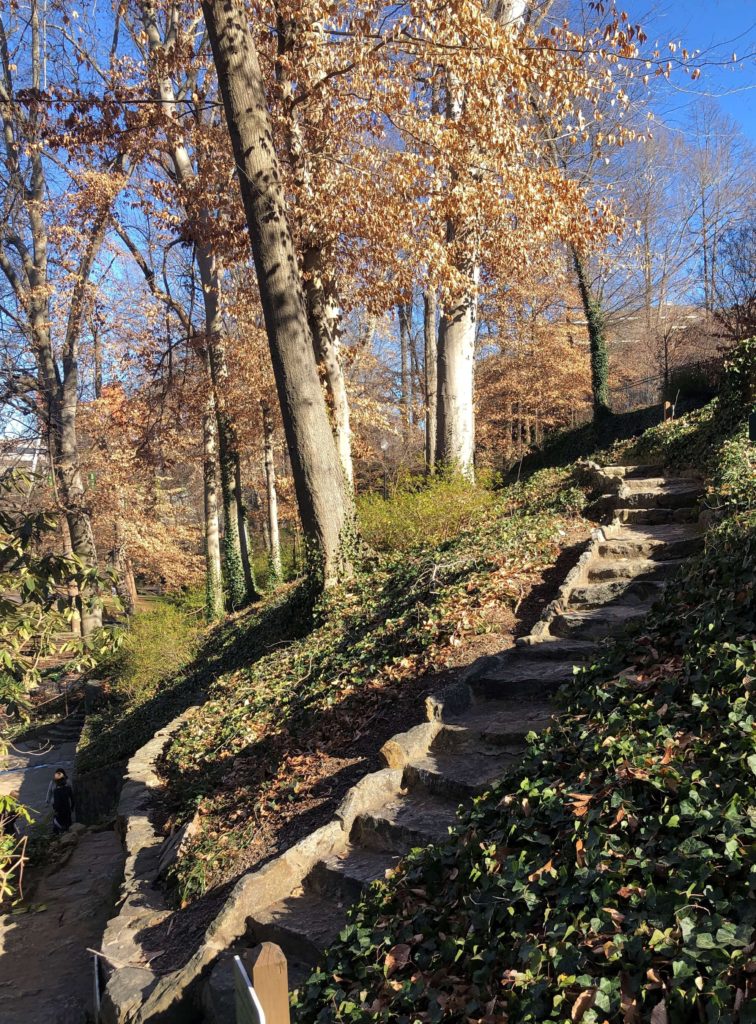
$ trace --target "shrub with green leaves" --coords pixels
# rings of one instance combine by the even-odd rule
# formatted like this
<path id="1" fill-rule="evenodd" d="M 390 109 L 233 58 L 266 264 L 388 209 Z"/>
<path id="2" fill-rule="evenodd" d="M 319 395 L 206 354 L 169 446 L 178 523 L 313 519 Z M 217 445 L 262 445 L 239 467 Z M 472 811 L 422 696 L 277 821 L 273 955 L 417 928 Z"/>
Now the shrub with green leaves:
<path id="1" fill-rule="evenodd" d="M 405 481 L 385 499 L 379 494 L 362 495 L 357 499 L 360 533 L 369 546 L 379 551 L 399 551 L 408 550 L 422 543 L 433 545 L 448 541 L 473 524 L 483 511 L 491 506 L 493 499 L 492 491 L 479 484 L 474 486 L 461 477 L 446 478 L 440 477 L 430 480 Z"/>
<path id="2" fill-rule="evenodd" d="M 153 602 L 148 610 L 135 614 L 130 620 L 128 630 L 124 631 L 119 649 L 102 670 L 107 673 L 114 693 L 127 702 L 141 701 L 153 695 L 162 680 L 173 676 L 190 661 L 196 649 L 200 628 L 195 614 L 173 602 L 161 599 Z"/>

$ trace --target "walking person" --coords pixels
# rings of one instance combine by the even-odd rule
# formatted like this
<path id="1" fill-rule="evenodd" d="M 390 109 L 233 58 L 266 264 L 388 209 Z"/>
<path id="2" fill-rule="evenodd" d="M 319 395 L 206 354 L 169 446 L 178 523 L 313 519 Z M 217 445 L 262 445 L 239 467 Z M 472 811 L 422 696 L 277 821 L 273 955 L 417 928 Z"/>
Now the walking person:
<path id="1" fill-rule="evenodd" d="M 53 811 L 53 831 L 54 835 L 60 835 L 68 830 L 72 823 L 75 805 L 73 791 L 68 779 L 67 773 L 62 769 L 57 769 L 47 791 L 46 803 L 52 805 Z"/>

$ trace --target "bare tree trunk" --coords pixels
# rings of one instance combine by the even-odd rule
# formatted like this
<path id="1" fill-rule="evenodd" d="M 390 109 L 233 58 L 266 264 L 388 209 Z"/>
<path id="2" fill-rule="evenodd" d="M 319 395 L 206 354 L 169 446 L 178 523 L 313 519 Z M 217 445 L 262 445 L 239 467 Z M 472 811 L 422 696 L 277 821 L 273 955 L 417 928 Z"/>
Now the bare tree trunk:
<path id="1" fill-rule="evenodd" d="M 412 397 L 412 386 L 410 348 L 411 314 L 411 305 L 404 303 L 400 303 L 397 308 L 398 313 L 400 340 L 400 402 L 402 413 L 403 428 L 405 444 L 408 440 L 411 421 Z"/>
<path id="2" fill-rule="evenodd" d="M 443 304 L 438 341 L 438 398 L 436 462 L 474 481 L 474 366 L 479 268 L 477 264 L 477 229 L 474 223 L 459 224 L 451 217 L 446 224 L 446 240 L 448 246 L 456 245 L 462 254 L 457 257 L 457 269 L 465 279 L 466 287 L 462 293 L 447 298 Z M 447 71 L 447 119 L 454 122 L 461 118 L 464 105 L 464 92 Z"/>
<path id="3" fill-rule="evenodd" d="M 259 597 L 257 589 L 251 560 L 247 510 L 243 498 L 240 457 L 237 449 L 235 456 L 234 470 L 235 490 L 235 501 L 237 513 L 237 524 L 242 565 L 244 573 L 246 592 L 249 600 L 255 600 Z"/>
<path id="4" fill-rule="evenodd" d="M 210 622 L 222 618 L 224 609 L 219 515 L 218 510 L 216 421 L 212 391 L 210 391 L 203 419 L 203 466 L 206 574 L 206 613 Z"/>
<path id="5" fill-rule="evenodd" d="M 224 517 L 224 533 L 223 538 L 227 587 L 231 606 L 236 609 L 256 596 L 250 564 L 244 556 L 240 522 L 243 518 L 240 495 L 237 491 L 238 442 L 233 416 L 227 400 L 228 371 L 220 309 L 221 277 L 219 264 L 207 240 L 213 215 L 209 208 L 202 208 L 197 215 L 202 229 L 194 234 L 195 252 L 205 310 L 206 345 L 209 358 L 209 368 L 215 399 L 220 477 Z M 150 0 L 139 0 L 139 6 L 151 56 L 157 76 L 155 94 L 165 116 L 176 124 L 177 131 L 171 138 L 169 153 L 177 180 L 185 185 L 197 179 L 197 170 L 183 138 L 183 132 L 176 109 L 176 93 L 172 79 L 163 71 L 165 53 L 176 45 L 176 8 L 170 11 L 165 23 L 160 20 L 157 6 Z"/>
<path id="6" fill-rule="evenodd" d="M 264 462 L 267 497 L 268 515 L 267 519 L 271 573 L 275 581 L 280 581 L 282 577 L 282 571 L 275 469 L 273 442 L 273 423 L 269 405 L 265 402 L 261 402 L 263 425 L 264 447 Z"/>
<path id="7" fill-rule="evenodd" d="M 436 455 L 437 411 L 437 296 L 435 288 L 429 286 L 424 292 L 424 350 L 425 372 L 425 453 L 426 471 L 430 474 L 435 473 Z"/>
<path id="8" fill-rule="evenodd" d="M 246 19 L 246 10 L 238 0 L 204 0 L 202 5 L 224 104 L 250 236 L 274 370 L 302 522 L 307 538 L 316 548 L 323 585 L 330 586 L 351 572 L 351 564 L 344 547 L 344 531 L 352 519 L 342 470 L 321 390 L 294 245 L 287 220 L 285 197 L 272 141 L 273 134 L 256 47 Z"/>
<path id="9" fill-rule="evenodd" d="M 307 315 L 320 374 L 326 387 L 336 447 L 349 491 L 353 492 L 354 478 L 351 445 L 350 411 L 340 351 L 339 332 L 340 313 L 335 282 L 324 263 L 323 249 L 318 240 L 302 228 L 302 273 Z M 286 16 L 275 1 L 278 59 L 274 67 L 281 101 L 285 112 L 286 142 L 290 164 L 297 183 L 312 196 L 311 177 L 306 144 L 294 105 L 296 83 L 285 73 L 282 58 L 291 53 L 305 25 L 295 17 Z"/>
<path id="10" fill-rule="evenodd" d="M 472 260 L 465 269 L 469 284 L 469 292 L 454 299 L 442 313 L 438 340 L 438 395 L 436 463 L 474 480 L 474 362 L 478 271 Z M 450 223 L 449 230 L 453 240 L 454 228 Z"/>
<path id="11" fill-rule="evenodd" d="M 319 248 L 313 246 L 306 250 L 303 257 L 304 284 L 308 318 L 313 340 L 314 350 L 327 390 L 331 410 L 333 431 L 339 458 L 349 490 L 353 488 L 353 466 L 351 450 L 351 433 L 349 403 L 340 355 L 338 332 L 339 312 L 331 289 L 325 286 L 322 276 L 322 254 Z"/>

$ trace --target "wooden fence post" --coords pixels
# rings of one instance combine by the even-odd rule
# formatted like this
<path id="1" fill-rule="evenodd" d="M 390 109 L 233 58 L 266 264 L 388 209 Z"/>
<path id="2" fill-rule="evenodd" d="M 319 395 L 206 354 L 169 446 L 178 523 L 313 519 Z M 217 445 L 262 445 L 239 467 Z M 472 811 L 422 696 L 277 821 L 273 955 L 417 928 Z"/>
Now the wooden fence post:
<path id="1" fill-rule="evenodd" d="M 247 970 L 254 990 L 264 1011 L 266 1024 L 290 1024 L 290 1016 L 287 961 L 283 952 L 275 943 L 265 942 L 253 949 L 242 954 L 242 959 Z"/>

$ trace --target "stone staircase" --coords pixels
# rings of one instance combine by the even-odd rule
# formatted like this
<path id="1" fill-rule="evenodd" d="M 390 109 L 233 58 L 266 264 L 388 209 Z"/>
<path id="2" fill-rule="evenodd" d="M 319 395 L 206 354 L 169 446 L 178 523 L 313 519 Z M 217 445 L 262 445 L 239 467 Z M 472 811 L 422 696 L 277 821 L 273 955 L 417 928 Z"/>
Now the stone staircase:
<path id="1" fill-rule="evenodd" d="M 441 841 L 455 822 L 457 809 L 500 779 L 525 749 L 525 736 L 546 726 L 552 712 L 548 695 L 573 675 L 575 666 L 591 660 L 603 638 L 621 634 L 629 624 L 642 618 L 685 559 L 702 544 L 697 504 L 701 488 L 699 480 L 664 476 L 656 466 L 594 467 L 598 482 L 612 494 L 613 523 L 596 532 L 580 562 L 531 634 L 498 656 L 483 658 L 470 667 L 462 680 L 428 702 L 428 723 L 391 739 L 381 752 L 389 768 L 402 772 L 396 793 L 366 789 L 343 841 L 315 860 L 288 894 L 265 905 L 247 906 L 244 946 L 270 940 L 282 946 L 289 963 L 291 988 L 299 985 L 345 924 L 347 909 L 373 880 L 383 878 L 411 848 Z M 222 958 L 213 971 L 203 1002 L 208 1020 L 222 1020 L 222 994 L 228 969 Z"/>

